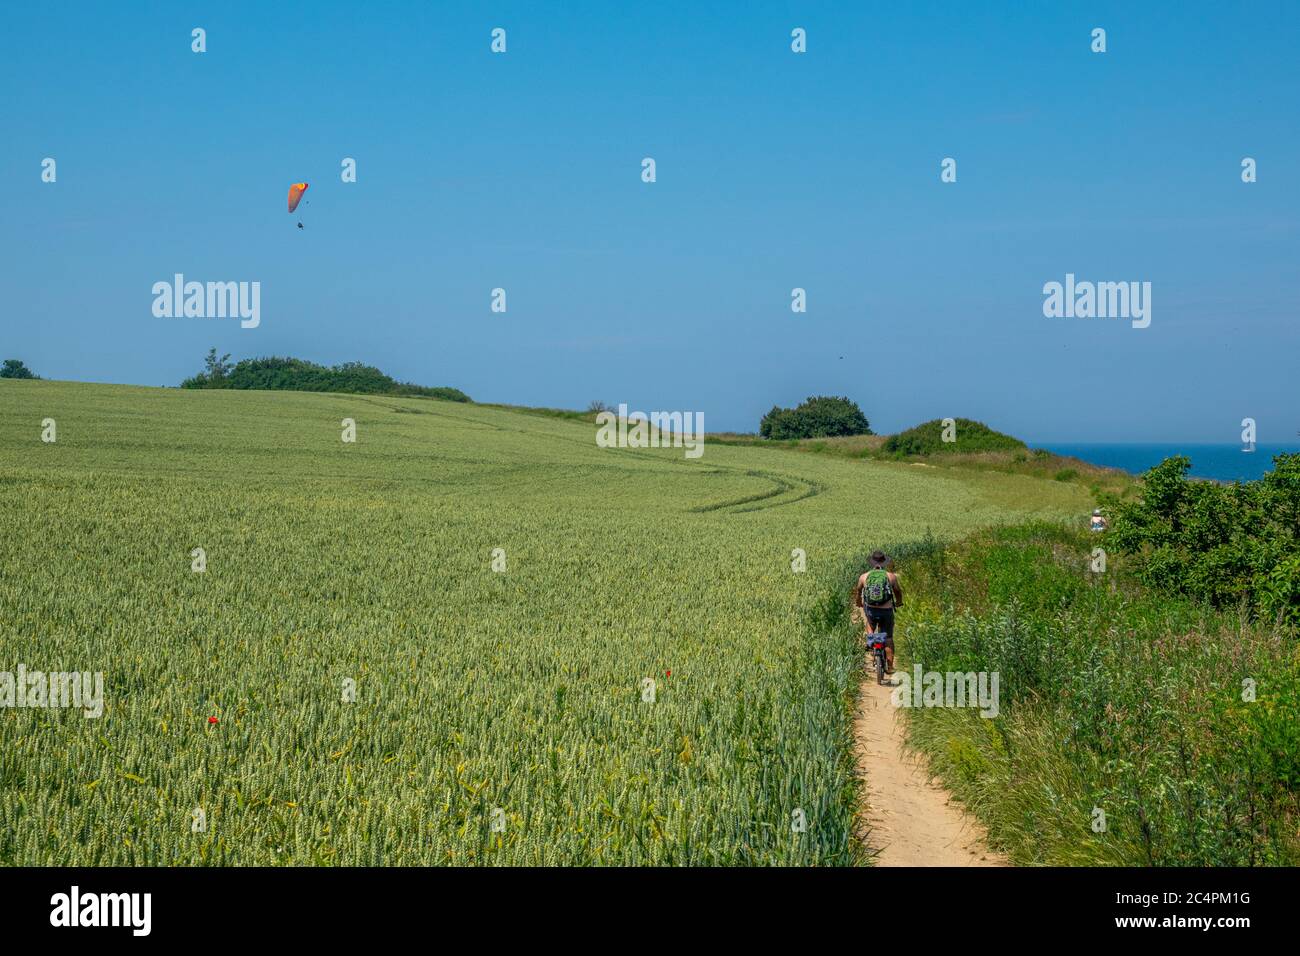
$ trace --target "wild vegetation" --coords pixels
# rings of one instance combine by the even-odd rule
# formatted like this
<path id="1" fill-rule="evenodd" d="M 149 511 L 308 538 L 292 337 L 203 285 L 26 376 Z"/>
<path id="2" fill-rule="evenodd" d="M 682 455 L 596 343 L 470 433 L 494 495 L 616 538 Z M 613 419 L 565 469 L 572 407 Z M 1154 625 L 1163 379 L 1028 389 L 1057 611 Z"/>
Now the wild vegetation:
<path id="1" fill-rule="evenodd" d="M 23 361 L 16 359 L 5 359 L 0 367 L 0 378 L 17 379 L 33 379 L 38 378 L 25 364 Z"/>
<path id="2" fill-rule="evenodd" d="M 1294 865 L 1300 861 L 1300 661 L 1294 637 L 1276 624 L 1147 587 L 1155 563 L 1106 556 L 1105 571 L 1096 571 L 1095 547 L 1108 551 L 1128 521 L 1128 511 L 1113 534 L 1094 535 L 1047 522 L 985 532 L 957 546 L 917 546 L 901 563 L 910 605 L 900 620 L 899 645 L 902 670 L 1000 674 L 1000 713 L 990 720 L 967 708 L 937 707 L 908 710 L 910 741 L 929 757 L 930 765 L 987 826 L 994 843 L 1018 863 L 1061 865 Z"/>
<path id="3" fill-rule="evenodd" d="M 995 431 L 983 423 L 965 418 L 956 418 L 949 427 L 941 420 L 928 421 L 891 436 L 884 443 L 881 450 L 889 455 L 902 456 L 953 454 L 966 454 L 976 452 L 1025 450 L 1025 442 L 1011 436 Z"/>
<path id="4" fill-rule="evenodd" d="M 430 387 L 398 382 L 378 369 L 358 362 L 349 362 L 329 367 L 298 359 L 274 357 L 247 359 L 229 365 L 230 354 L 218 357 L 215 349 L 211 349 L 205 359 L 205 370 L 182 382 L 180 387 L 190 389 L 241 389 L 286 390 L 359 394 L 377 394 L 434 398 L 450 401 L 470 402 L 470 397 L 458 389 L 447 387 Z"/>
<path id="5" fill-rule="evenodd" d="M 1284 454 L 1273 458 L 1274 468 L 1260 480 L 1229 485 L 1186 479 L 1190 461 L 1185 457 L 1172 457 L 1142 476 L 1142 499 L 1119 505 L 1109 540 L 1128 556 L 1137 577 L 1148 586 L 1210 603 L 1219 608 L 1243 606 L 1267 622 L 1277 620 L 1291 629 L 1300 624 L 1300 454 Z"/>
<path id="6" fill-rule="evenodd" d="M 761 420 L 759 433 L 762 438 L 780 440 L 842 436 L 871 435 L 869 422 L 856 403 L 845 397 L 813 396 L 794 408 L 773 407 Z"/>

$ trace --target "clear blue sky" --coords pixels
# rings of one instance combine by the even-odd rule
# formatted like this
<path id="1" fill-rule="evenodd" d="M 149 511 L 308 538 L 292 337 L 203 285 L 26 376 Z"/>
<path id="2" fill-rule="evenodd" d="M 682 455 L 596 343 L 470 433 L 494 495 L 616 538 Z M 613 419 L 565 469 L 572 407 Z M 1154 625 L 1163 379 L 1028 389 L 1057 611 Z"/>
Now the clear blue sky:
<path id="1" fill-rule="evenodd" d="M 1300 308 L 1300 4 L 1288 3 L 312 3 L 10 3 L 0 17 L 0 357 L 20 357 L 45 378 L 174 385 L 198 369 L 209 345 L 240 358 L 271 354 L 375 364 L 402 380 L 459 386 L 479 400 L 581 408 L 594 398 L 646 410 L 702 410 L 707 428 L 753 430 L 766 409 L 814 394 L 848 394 L 881 431 L 947 415 L 978 418 L 1031 440 L 1238 440 L 1242 417 L 1258 420 L 1260 442 L 1285 441 L 1300 429 L 1296 387 Z M 178 271 L 196 279 L 262 282 L 261 328 L 220 320 L 154 318 L 150 286 Z M 1153 324 L 1043 317 L 1041 286 L 1070 272 L 1082 279 L 1153 282 Z M 289 182 L 311 182 L 302 232 L 283 207 Z M 789 311 L 792 287 L 808 289 L 808 314 Z M 807 28 L 809 53 L 790 52 L 790 29 Z M 958 183 L 939 182 L 940 160 L 958 159 Z M 508 30 L 508 53 L 491 55 L 489 32 Z M 507 289 L 509 312 L 489 311 L 490 289 Z M 1259 182 L 1240 182 L 1242 157 L 1258 160 Z M 1107 29 L 1108 53 L 1090 53 L 1090 30 Z M 358 183 L 340 182 L 341 158 L 357 159 Z M 192 27 L 207 29 L 208 53 L 190 52 Z M 657 159 L 658 183 L 640 182 L 642 157 Z M 58 160 L 58 183 L 39 181 L 44 156 Z"/>

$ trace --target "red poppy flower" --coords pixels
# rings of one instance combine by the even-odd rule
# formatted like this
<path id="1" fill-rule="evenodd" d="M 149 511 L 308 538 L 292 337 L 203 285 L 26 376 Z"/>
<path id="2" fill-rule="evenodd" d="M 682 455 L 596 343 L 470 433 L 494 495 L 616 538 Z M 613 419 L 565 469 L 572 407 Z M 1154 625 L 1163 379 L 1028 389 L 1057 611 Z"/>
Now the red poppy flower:
<path id="1" fill-rule="evenodd" d="M 210 725 L 214 725 L 218 723 L 218 718 L 214 716 L 208 718 L 208 722 Z"/>

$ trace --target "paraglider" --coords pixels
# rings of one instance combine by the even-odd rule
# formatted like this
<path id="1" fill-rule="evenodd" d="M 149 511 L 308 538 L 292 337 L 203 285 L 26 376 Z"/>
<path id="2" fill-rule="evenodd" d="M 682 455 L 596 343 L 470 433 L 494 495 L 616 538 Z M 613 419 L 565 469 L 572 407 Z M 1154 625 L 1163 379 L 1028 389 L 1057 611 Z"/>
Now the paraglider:
<path id="1" fill-rule="evenodd" d="M 291 214 L 296 210 L 301 200 L 303 195 L 308 188 L 308 183 L 303 182 L 291 184 L 288 194 L 288 212 Z M 303 229 L 303 225 L 300 220 L 297 225 L 299 229 Z"/>

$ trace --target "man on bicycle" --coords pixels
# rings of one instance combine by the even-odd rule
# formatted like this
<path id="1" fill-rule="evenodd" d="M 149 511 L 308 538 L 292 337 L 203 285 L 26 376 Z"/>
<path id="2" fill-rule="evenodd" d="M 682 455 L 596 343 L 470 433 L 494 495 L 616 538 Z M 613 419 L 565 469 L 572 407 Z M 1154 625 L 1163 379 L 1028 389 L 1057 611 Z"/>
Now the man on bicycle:
<path id="1" fill-rule="evenodd" d="M 867 634 L 883 633 L 886 653 L 887 673 L 893 674 L 894 668 L 894 609 L 903 605 L 903 594 L 896 574 L 886 569 L 888 558 L 881 550 L 875 550 L 870 556 L 871 567 L 859 577 L 854 594 L 854 605 L 862 608 L 865 617 Z"/>

